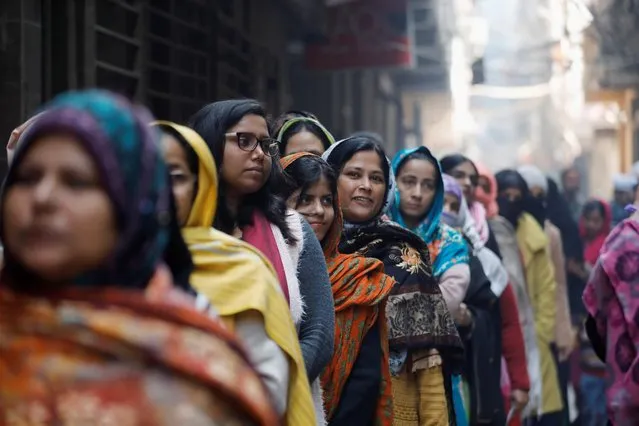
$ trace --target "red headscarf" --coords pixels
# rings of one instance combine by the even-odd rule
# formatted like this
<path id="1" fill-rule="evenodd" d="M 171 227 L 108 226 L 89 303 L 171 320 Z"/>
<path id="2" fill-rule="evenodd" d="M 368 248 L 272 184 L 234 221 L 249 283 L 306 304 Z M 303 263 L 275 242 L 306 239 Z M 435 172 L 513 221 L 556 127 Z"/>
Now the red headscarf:
<path id="1" fill-rule="evenodd" d="M 585 219 L 583 214 L 580 216 L 579 227 L 580 234 L 584 242 L 584 260 L 591 265 L 595 265 L 605 241 L 611 230 L 612 218 L 612 213 L 610 205 L 607 202 L 600 199 L 590 200 L 593 201 L 598 201 L 603 207 L 604 213 L 603 224 L 601 229 L 597 235 L 589 241 L 586 238 Z"/>
<path id="2" fill-rule="evenodd" d="M 477 168 L 480 177 L 485 177 L 490 183 L 490 191 L 486 192 L 481 186 L 477 187 L 475 196 L 477 201 L 478 201 L 483 205 L 486 210 L 486 218 L 493 218 L 499 214 L 499 210 L 497 202 L 498 189 L 496 180 L 494 175 L 488 168 L 481 164 L 476 162 L 475 164 Z"/>

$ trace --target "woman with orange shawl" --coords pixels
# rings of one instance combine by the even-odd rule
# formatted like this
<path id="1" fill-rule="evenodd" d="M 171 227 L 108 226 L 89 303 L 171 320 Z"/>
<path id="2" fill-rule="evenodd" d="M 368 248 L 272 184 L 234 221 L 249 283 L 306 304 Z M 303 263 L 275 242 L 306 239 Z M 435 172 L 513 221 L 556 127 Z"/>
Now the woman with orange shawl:
<path id="1" fill-rule="evenodd" d="M 308 220 L 321 243 L 327 262 L 336 311 L 335 342 L 335 351 L 330 363 L 321 376 L 327 419 L 330 425 L 392 425 L 391 384 L 388 356 L 388 342 L 385 312 L 386 299 L 394 284 L 394 280 L 386 275 L 381 261 L 356 255 L 347 255 L 337 252 L 343 224 L 337 196 L 336 177 L 331 167 L 318 156 L 308 153 L 297 153 L 282 159 L 281 163 L 292 184 L 284 193 L 288 201 L 289 208 L 295 209 Z"/>
<path id="2" fill-rule="evenodd" d="M 217 320 L 196 311 L 190 287 L 177 278 L 188 276 L 193 264 L 188 260 L 179 267 L 163 260 L 168 251 L 188 253 L 176 225 L 168 178 L 155 135 L 147 126 L 152 117 L 145 110 L 100 90 L 60 95 L 23 135 L 1 192 L 0 236 L 5 244 L 5 263 L 0 279 L 0 424 L 113 424 L 137 426 L 246 424 L 270 426 L 278 423 L 265 389 L 238 343 Z"/>

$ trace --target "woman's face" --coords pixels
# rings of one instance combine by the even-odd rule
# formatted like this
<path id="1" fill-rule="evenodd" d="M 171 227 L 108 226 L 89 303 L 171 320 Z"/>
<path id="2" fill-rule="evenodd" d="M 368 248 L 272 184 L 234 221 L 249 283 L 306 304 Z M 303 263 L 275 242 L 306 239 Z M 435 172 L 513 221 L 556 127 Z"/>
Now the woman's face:
<path id="1" fill-rule="evenodd" d="M 500 191 L 499 196 L 504 198 L 511 202 L 516 202 L 522 199 L 523 198 L 523 194 L 521 190 L 517 188 L 512 187 L 506 189 L 502 191 Z"/>
<path id="2" fill-rule="evenodd" d="M 292 194 L 287 203 L 289 208 L 294 209 L 304 216 L 313 229 L 319 241 L 323 241 L 335 218 L 334 201 L 334 196 L 331 191 L 329 183 L 323 176 L 321 179 L 311 186 L 302 194 L 300 190 Z"/>
<path id="3" fill-rule="evenodd" d="M 472 163 L 466 161 L 458 165 L 451 170 L 450 175 L 455 178 L 463 190 L 464 196 L 469 204 L 472 204 L 475 200 L 475 189 L 477 188 L 479 177 Z"/>
<path id="4" fill-rule="evenodd" d="M 447 192 L 446 194 L 445 192 L 443 212 L 448 212 L 454 214 L 459 214 L 461 206 L 461 200 L 455 195 Z"/>
<path id="5" fill-rule="evenodd" d="M 593 238 L 599 234 L 603 228 L 604 224 L 604 218 L 599 211 L 595 210 L 588 213 L 584 215 L 584 226 L 586 233 L 589 238 Z"/>
<path id="6" fill-rule="evenodd" d="M 309 152 L 318 155 L 322 155 L 325 151 L 323 143 L 319 138 L 309 131 L 304 130 L 295 134 L 288 139 L 284 154 L 285 156 L 300 152 Z"/>
<path id="7" fill-rule="evenodd" d="M 259 140 L 270 137 L 266 121 L 262 116 L 250 114 L 245 116 L 234 126 L 227 130 L 226 142 L 221 170 L 221 176 L 226 185 L 229 195 L 240 196 L 250 195 L 260 190 L 267 180 L 271 171 L 272 159 L 264 153 L 259 143 L 253 151 L 248 152 L 240 149 L 235 133 L 248 133 L 255 136 Z"/>
<path id="8" fill-rule="evenodd" d="M 164 134 L 162 140 L 164 151 L 164 158 L 170 172 L 172 187 L 176 205 L 178 220 L 181 227 L 185 226 L 191 211 L 196 194 L 196 185 L 197 177 L 194 172 L 189 167 L 187 158 L 187 154 L 184 148 L 175 137 L 169 134 Z"/>
<path id="9" fill-rule="evenodd" d="M 76 137 L 66 134 L 52 134 L 36 140 L 26 153 L 15 171 L 15 179 L 6 192 L 2 210 L 6 251 L 10 252 L 21 265 L 46 281 L 59 283 L 72 280 L 83 273 L 101 266 L 115 249 L 118 233 L 113 205 L 103 186 L 95 163 Z"/>
<path id="10" fill-rule="evenodd" d="M 531 186 L 530 188 L 530 192 L 533 197 L 537 198 L 541 198 L 545 197 L 545 194 L 544 189 L 538 186 Z"/>
<path id="11" fill-rule="evenodd" d="M 490 180 L 487 177 L 483 176 L 479 176 L 478 179 L 478 186 L 482 188 L 483 191 L 487 194 L 491 194 L 492 188 L 492 184 Z"/>
<path id="12" fill-rule="evenodd" d="M 428 212 L 433 202 L 436 193 L 437 181 L 437 173 L 435 165 L 428 161 L 423 159 L 413 159 L 407 161 L 401 168 L 397 179 L 400 196 L 400 210 L 405 219 L 415 221 L 421 220 Z"/>
<path id="13" fill-rule="evenodd" d="M 378 215 L 382 208 L 387 185 L 382 166 L 380 156 L 374 151 L 359 151 L 343 166 L 338 181 L 338 194 L 344 219 L 348 222 L 359 223 L 368 221 Z"/>

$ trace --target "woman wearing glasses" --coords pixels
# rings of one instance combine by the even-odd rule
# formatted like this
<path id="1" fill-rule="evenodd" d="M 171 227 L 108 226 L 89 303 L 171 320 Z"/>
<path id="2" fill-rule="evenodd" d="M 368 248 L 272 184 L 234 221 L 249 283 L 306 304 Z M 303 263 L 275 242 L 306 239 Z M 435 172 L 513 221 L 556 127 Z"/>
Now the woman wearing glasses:
<path id="1" fill-rule="evenodd" d="M 210 104 L 204 107 L 190 119 L 189 125 L 203 137 L 214 157 L 220 176 L 218 199 L 218 212 L 214 221 L 214 227 L 226 233 L 242 239 L 259 249 L 273 265 L 297 329 L 307 374 L 311 383 L 318 417 L 318 424 L 324 424 L 324 419 L 318 377 L 332 357 L 334 336 L 334 311 L 332 293 L 323 251 L 310 225 L 297 213 L 286 208 L 285 201 L 276 194 L 283 176 L 279 163 L 274 157 L 278 156 L 278 144 L 269 134 L 265 111 L 256 100 L 227 100 Z"/>

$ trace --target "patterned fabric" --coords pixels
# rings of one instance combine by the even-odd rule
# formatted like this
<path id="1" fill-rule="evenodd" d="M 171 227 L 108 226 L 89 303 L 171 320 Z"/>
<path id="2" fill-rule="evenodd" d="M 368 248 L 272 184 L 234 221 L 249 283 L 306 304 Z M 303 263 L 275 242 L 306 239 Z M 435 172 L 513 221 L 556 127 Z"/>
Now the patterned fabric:
<path id="1" fill-rule="evenodd" d="M 384 264 L 385 273 L 395 279 L 398 284 L 393 289 L 387 302 L 386 313 L 389 325 L 389 341 L 391 352 L 391 372 L 397 375 L 407 360 L 406 355 L 407 349 L 412 355 L 408 360 L 412 365 L 431 355 L 429 350 L 436 349 L 451 369 L 457 370 L 463 361 L 463 345 L 435 278 L 432 273 L 428 248 L 418 236 L 388 220 L 381 220 L 374 225 L 346 231 L 340 244 L 340 252 L 355 253 L 381 260 Z M 403 356 L 397 357 L 397 353 L 403 353 Z"/>
<path id="2" fill-rule="evenodd" d="M 330 363 L 322 373 L 321 380 L 324 393 L 324 405 L 329 422 L 337 408 L 345 385 L 355 364 L 364 338 L 370 329 L 377 323 L 381 325 L 382 369 L 382 381 L 375 425 L 389 425 L 393 424 L 392 413 L 391 379 L 389 372 L 388 335 L 385 312 L 386 300 L 395 283 L 393 279 L 384 273 L 384 264 L 376 259 L 364 257 L 354 254 L 341 254 L 338 249 L 343 227 L 343 220 L 337 195 L 334 200 L 335 219 L 322 243 L 326 259 L 332 288 L 336 314 L 334 354 Z M 308 153 L 297 153 L 282 159 L 281 164 L 284 170 L 300 158 L 315 155 Z"/>
<path id="3" fill-rule="evenodd" d="M 440 221 L 444 203 L 444 192 L 443 175 L 438 161 L 426 147 L 419 147 L 414 149 L 405 149 L 401 151 L 394 157 L 392 162 L 393 172 L 397 175 L 399 167 L 407 156 L 419 152 L 425 154 L 436 166 L 438 182 L 434 199 L 429 211 L 417 228 L 412 230 L 424 240 L 427 244 L 433 264 L 434 276 L 438 278 L 454 265 L 468 263 L 469 261 L 467 246 L 461 234 Z M 400 225 L 407 228 L 399 207 L 400 201 L 400 193 L 396 189 L 394 201 L 390 208 L 390 217 Z"/>
<path id="4" fill-rule="evenodd" d="M 226 325 L 233 331 L 237 316 L 251 312 L 258 313 L 262 316 L 266 333 L 289 358 L 289 387 L 286 420 L 289 425 L 301 424 L 312 424 L 315 417 L 310 391 L 297 334 L 285 300 L 279 290 L 280 286 L 272 266 L 264 255 L 252 246 L 211 227 L 216 212 L 217 194 L 217 172 L 213 158 L 203 139 L 195 132 L 189 128 L 168 122 L 157 122 L 158 127 L 170 127 L 185 140 L 194 151 L 198 159 L 198 181 L 197 194 L 186 225 L 182 230 L 184 238 L 188 244 L 195 266 L 190 283 L 213 302 Z"/>
<path id="5" fill-rule="evenodd" d="M 0 418 L 10 424 L 48 425 L 69 424 L 116 424 L 121 426 L 208 425 L 242 424 L 271 426 L 279 422 L 260 381 L 238 344 L 217 322 L 191 309 L 195 302 L 171 286 L 168 272 L 159 269 L 147 288 L 146 295 L 134 290 L 72 288 L 48 294 L 30 295 L 14 293 L 4 287 L 0 292 Z"/>
<path id="6" fill-rule="evenodd" d="M 148 125 L 153 119 L 146 109 L 131 105 L 124 99 L 103 91 L 90 90 L 63 94 L 54 99 L 23 134 L 5 182 L 5 188 L 14 183 L 16 167 L 33 141 L 42 135 L 54 131 L 63 131 L 71 133 L 79 139 L 95 161 L 105 186 L 106 191 L 112 201 L 120 227 L 120 235 L 116 251 L 107 264 L 97 270 L 88 272 L 77 279 L 77 284 L 94 286 L 116 283 L 138 288 L 145 286 L 161 260 L 169 242 L 171 220 L 170 189 L 167 172 L 160 151 L 157 147 L 157 138 Z M 11 264 L 10 253 L 7 253 L 7 263 Z"/>
<path id="7" fill-rule="evenodd" d="M 616 227 L 604 243 L 599 260 L 594 269 L 583 295 L 583 300 L 588 312 L 595 320 L 598 333 L 606 343 L 606 397 L 608 414 L 614 426 L 624 426 L 636 424 L 636 420 L 639 413 L 639 356 L 636 348 L 639 343 L 639 298 L 636 291 L 639 278 L 639 225 L 636 215 L 626 220 Z"/>

